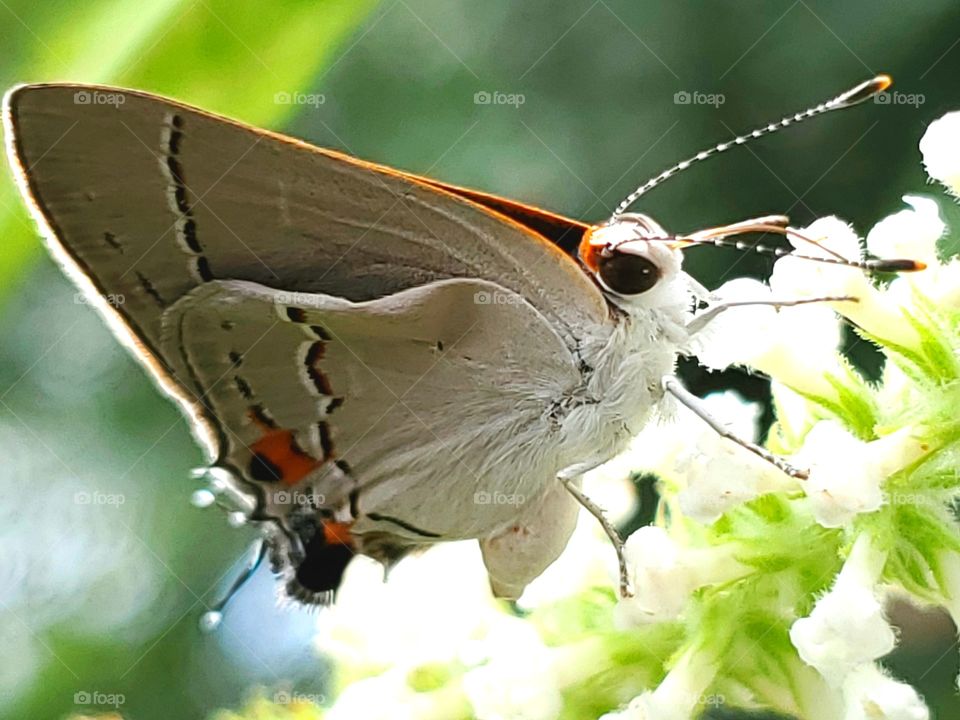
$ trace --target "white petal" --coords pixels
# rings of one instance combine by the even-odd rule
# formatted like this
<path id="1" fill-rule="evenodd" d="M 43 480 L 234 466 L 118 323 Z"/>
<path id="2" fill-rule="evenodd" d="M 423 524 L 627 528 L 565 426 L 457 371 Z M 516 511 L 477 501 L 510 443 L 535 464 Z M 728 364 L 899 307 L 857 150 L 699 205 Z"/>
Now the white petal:
<path id="1" fill-rule="evenodd" d="M 818 601 L 810 615 L 795 622 L 790 631 L 790 638 L 804 662 L 817 669 L 830 684 L 839 685 L 850 671 L 864 663 L 871 662 L 889 653 L 897 643 L 894 632 L 884 616 L 882 606 L 873 589 L 851 580 L 838 580 L 833 589 Z"/>
<path id="2" fill-rule="evenodd" d="M 960 192 L 960 111 L 954 111 L 946 114 L 929 125 L 919 145 L 927 172 L 933 178 L 943 183 L 956 194 Z"/>
<path id="3" fill-rule="evenodd" d="M 770 285 L 777 296 L 798 298 L 831 295 L 849 295 L 858 297 L 866 282 L 861 271 L 854 268 L 787 255 L 777 261 L 770 279 Z M 861 258 L 861 250 L 858 237 L 849 225 L 835 217 L 826 217 L 818 220 L 806 228 L 800 229 L 799 233 L 813 242 L 805 242 L 791 237 L 797 255 L 820 258 L 829 258 L 838 256 L 855 262 Z"/>
<path id="4" fill-rule="evenodd" d="M 468 671 L 463 677 L 462 685 L 478 720 L 555 720 L 563 709 L 563 702 L 553 670 L 549 651 L 543 644 L 533 627 L 522 620 L 510 618 L 511 622 L 501 624 L 504 632 L 497 633 L 498 638 L 487 638 L 488 654 L 492 659 L 486 664 Z"/>
<path id="5" fill-rule="evenodd" d="M 883 496 L 880 486 L 885 477 L 871 460 L 868 444 L 856 439 L 838 423 L 825 421 L 819 423 L 808 433 L 803 447 L 797 456 L 796 462 L 806 465 L 810 470 L 810 477 L 803 486 L 818 522 L 825 527 L 840 527 L 847 524 L 856 514 L 875 511 L 883 504 Z"/>
<path id="6" fill-rule="evenodd" d="M 360 555 L 348 566 L 336 603 L 318 614 L 316 644 L 321 652 L 333 655 L 340 662 L 385 667 L 398 664 L 411 665 L 427 662 L 443 662 L 456 656 L 462 644 L 501 614 L 492 596 L 476 542 L 443 543 L 416 557 L 406 558 L 395 567 L 384 582 L 382 565 Z"/>
<path id="7" fill-rule="evenodd" d="M 854 670 L 846 679 L 843 689 L 846 707 L 844 720 L 928 720 L 930 716 L 929 710 L 916 690 L 909 685 L 897 681 L 886 675 L 875 665 L 870 663 Z"/>
<path id="8" fill-rule="evenodd" d="M 712 369 L 724 369 L 734 364 L 748 364 L 756 357 L 767 351 L 775 334 L 777 314 L 774 308 L 768 305 L 746 305 L 732 308 L 712 320 L 694 339 L 694 353 L 703 365 Z M 734 302 L 753 301 L 768 301 L 771 297 L 770 289 L 762 283 L 748 278 L 740 278 L 726 283 L 716 290 L 714 294 L 718 301 Z"/>
<path id="9" fill-rule="evenodd" d="M 873 227 L 867 237 L 867 245 L 871 253 L 881 258 L 905 258 L 919 260 L 931 266 L 937 264 L 937 243 L 947 227 L 940 217 L 937 203 L 929 198 L 907 195 L 902 199 L 912 207 L 887 216 Z M 905 276 L 921 278 L 921 275 L 910 274 Z"/>
<path id="10" fill-rule="evenodd" d="M 684 609 L 695 586 L 695 581 L 688 569 L 680 564 L 680 549 L 664 529 L 656 526 L 646 526 L 636 531 L 627 539 L 624 549 L 635 593 L 633 597 L 621 599 L 615 613 L 619 625 L 627 627 L 675 619 Z"/>
<path id="11" fill-rule="evenodd" d="M 419 697 L 406 683 L 405 671 L 398 669 L 392 669 L 383 674 L 352 683 L 340 694 L 334 705 L 324 716 L 328 720 L 354 720 L 359 717 L 368 720 L 415 720 L 421 716 L 416 707 Z"/>

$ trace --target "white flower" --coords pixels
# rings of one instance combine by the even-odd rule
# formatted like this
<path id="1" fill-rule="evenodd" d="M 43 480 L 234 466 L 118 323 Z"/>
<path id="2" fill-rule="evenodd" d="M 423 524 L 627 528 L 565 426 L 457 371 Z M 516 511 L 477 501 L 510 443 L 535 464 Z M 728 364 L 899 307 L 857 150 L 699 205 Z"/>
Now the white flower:
<path id="1" fill-rule="evenodd" d="M 711 369 L 725 369 L 735 364 L 747 364 L 767 351 L 771 343 L 771 335 L 776 332 L 777 312 L 772 306 L 763 304 L 746 304 L 741 306 L 730 308 L 711 320 L 694 338 L 694 353 L 702 364 Z M 759 281 L 748 278 L 739 278 L 726 282 L 712 294 L 716 302 L 767 302 L 772 299 L 769 287 Z"/>
<path id="2" fill-rule="evenodd" d="M 417 706 L 426 704 L 426 699 L 421 697 L 407 684 L 405 671 L 399 668 L 394 668 L 380 675 L 360 680 L 351 684 L 340 693 L 335 703 L 323 717 L 327 720 L 356 720 L 360 718 L 364 720 L 416 720 L 422 716 Z"/>
<path id="3" fill-rule="evenodd" d="M 954 111 L 946 114 L 929 125 L 919 145 L 927 172 L 933 178 L 941 182 L 956 194 L 960 193 L 960 111 Z"/>
<path id="4" fill-rule="evenodd" d="M 811 413 L 811 405 L 808 400 L 781 382 L 774 380 L 771 384 L 771 393 L 776 413 L 776 421 L 775 430 L 785 447 L 792 448 L 797 447 L 817 421 L 816 417 Z"/>
<path id="5" fill-rule="evenodd" d="M 481 643 L 489 658 L 488 662 L 467 672 L 462 679 L 462 686 L 478 720 L 552 720 L 560 715 L 563 708 L 563 701 L 558 685 L 549 649 L 545 646 L 534 628 L 522 620 L 504 616 L 494 631 Z"/>
<path id="6" fill-rule="evenodd" d="M 624 547 L 635 595 L 620 600 L 614 614 L 619 626 L 628 627 L 676 619 L 683 612 L 694 590 L 705 585 L 731 580 L 746 575 L 750 570 L 734 559 L 735 549 L 731 547 L 692 549 L 683 548 L 661 527 L 645 525 L 627 539 Z"/>
<path id="7" fill-rule="evenodd" d="M 896 646 L 896 635 L 886 619 L 875 588 L 885 557 L 871 547 L 869 537 L 861 535 L 831 590 L 819 599 L 810 615 L 795 621 L 790 630 L 790 638 L 802 660 L 816 669 L 832 686 L 839 686 L 850 672 L 864 663 L 869 663 L 887 654 Z"/>
<path id="8" fill-rule="evenodd" d="M 724 698 L 720 695 L 707 695 L 706 691 L 713 681 L 716 673 L 716 667 L 712 660 L 702 653 L 688 649 L 655 690 L 645 692 L 635 698 L 622 710 L 604 715 L 600 720 L 690 720 L 701 715 L 705 706 L 723 704 Z"/>
<path id="9" fill-rule="evenodd" d="M 864 442 L 856 438 L 840 425 L 832 421 L 823 421 L 816 424 L 806 437 L 802 448 L 796 457 L 796 463 L 809 468 L 810 476 L 803 486 L 817 521 L 825 527 L 842 527 L 858 514 L 872 512 L 880 508 L 884 500 L 881 485 L 890 475 L 914 461 L 925 452 L 923 443 L 914 436 L 912 428 L 906 427 L 872 442 Z"/>
<path id="10" fill-rule="evenodd" d="M 321 651 L 332 655 L 342 663 L 370 668 L 375 671 L 396 665 L 410 667 L 427 662 L 441 662 L 456 658 L 463 644 L 480 633 L 501 614 L 492 596 L 476 543 L 441 543 L 417 557 L 405 558 L 390 573 L 385 582 L 381 564 L 364 557 L 356 557 L 348 567 L 335 604 L 318 615 L 316 644 Z"/>
<path id="11" fill-rule="evenodd" d="M 655 472 L 672 490 L 678 490 L 679 507 L 685 516 L 709 525 L 731 507 L 754 498 L 763 493 L 783 489 L 786 478 L 771 465 L 731 440 L 722 437 L 701 419 L 685 408 L 668 401 L 664 408 L 673 421 L 662 424 L 651 424 L 640 433 L 632 444 L 630 452 L 635 457 L 634 468 Z M 708 394 L 703 400 L 706 409 L 741 439 L 755 441 L 761 408 L 757 403 L 747 402 L 735 391 Z"/>
<path id="12" fill-rule="evenodd" d="M 839 322 L 832 308 L 836 304 L 812 303 L 796 306 L 775 308 L 771 305 L 744 305 L 731 308 L 712 320 L 695 339 L 695 353 L 702 364 L 711 369 L 724 369 L 733 364 L 743 364 L 762 371 L 799 390 L 821 396 L 832 397 L 836 391 L 826 378 L 846 374 L 836 351 L 842 337 Z M 771 288 L 755 280 L 739 279 L 724 284 L 713 295 L 720 302 L 757 302 L 792 301 L 817 297 L 846 295 L 826 290 L 812 292 L 792 286 L 783 280 L 796 268 L 802 285 L 807 284 L 808 265 L 820 265 L 810 260 L 793 260 L 794 265 L 788 265 L 780 274 L 782 288 Z M 777 266 L 783 268 L 785 258 L 778 261 Z"/>
<path id="13" fill-rule="evenodd" d="M 839 583 L 818 601 L 810 616 L 797 620 L 790 629 L 790 638 L 804 662 L 814 667 L 830 682 L 842 680 L 850 670 L 865 662 L 870 662 L 889 653 L 895 647 L 895 636 L 872 589 L 853 584 Z"/>
<path id="14" fill-rule="evenodd" d="M 875 225 L 867 236 L 866 242 L 869 249 L 876 257 L 891 259 L 903 258 L 921 261 L 930 266 L 936 265 L 938 261 L 937 243 L 947 227 L 939 215 L 937 203 L 931 199 L 918 196 L 907 195 L 902 198 L 911 207 L 888 216 Z M 902 276 L 906 278 L 923 277 L 914 273 L 909 273 Z"/>
<path id="15" fill-rule="evenodd" d="M 949 308 L 960 304 L 960 263 L 954 258 L 943 264 L 938 259 L 937 242 L 945 230 L 945 225 L 939 214 L 938 206 L 932 199 L 915 196 L 905 196 L 904 200 L 914 208 L 901 211 L 884 219 L 873 228 L 867 238 L 871 251 L 882 257 L 898 257 L 919 260 L 927 265 L 923 271 L 899 274 L 880 295 L 886 303 L 910 308 L 916 304 L 916 295 L 920 294 L 936 305 Z"/>
<path id="16" fill-rule="evenodd" d="M 689 569 L 680 564 L 681 549 L 670 537 L 664 529 L 656 526 L 647 526 L 639 529 L 627 539 L 624 549 L 635 593 L 633 597 L 622 599 L 617 607 L 617 615 L 621 625 L 626 626 L 658 622 L 677 618 L 685 607 L 691 593 L 696 587 L 696 581 Z"/>
<path id="17" fill-rule="evenodd" d="M 909 685 L 897 681 L 886 675 L 874 663 L 868 663 L 851 672 L 844 683 L 843 692 L 846 706 L 844 720 L 928 720 L 930 716 L 929 710 L 915 689 Z"/>
<path id="18" fill-rule="evenodd" d="M 685 516 L 705 524 L 712 524 L 726 511 L 763 493 L 783 488 L 784 477 L 777 469 L 745 448 L 730 440 L 722 437 L 705 423 L 701 423 L 701 432 L 676 457 L 670 476 L 682 478 L 686 485 L 678 494 L 678 503 Z M 747 441 L 755 441 L 761 409 L 759 404 L 745 401 L 735 392 L 727 391 L 706 396 L 705 403 L 715 417 L 720 420 L 738 437 Z"/>
<path id="19" fill-rule="evenodd" d="M 907 347 L 917 347 L 920 342 L 918 334 L 905 319 L 899 301 L 874 287 L 866 273 L 857 268 L 808 260 L 793 256 L 787 256 L 777 261 L 770 279 L 770 286 L 776 295 L 795 298 L 834 297 L 851 297 L 857 300 L 832 302 L 828 305 L 858 326 L 881 339 Z M 799 231 L 804 237 L 819 241 L 820 247 L 791 238 L 798 254 L 829 258 L 838 255 L 849 260 L 859 260 L 861 256 L 859 241 L 851 227 L 834 217 L 827 217 Z M 791 384 L 789 380 L 775 374 L 777 378 Z M 803 357 L 814 365 L 818 362 Z"/>
<path id="20" fill-rule="evenodd" d="M 858 297 L 869 285 L 861 270 L 847 266 L 804 259 L 789 255 L 776 261 L 770 280 L 770 286 L 779 296 L 800 298 L 804 297 L 835 296 L 848 295 Z M 809 226 L 798 231 L 799 235 L 814 242 L 807 242 L 793 235 L 787 236 L 795 251 L 795 255 L 819 258 L 841 258 L 851 261 L 859 261 L 862 254 L 859 238 L 850 226 L 838 218 L 831 216 L 816 221 Z"/>
<path id="21" fill-rule="evenodd" d="M 809 467 L 810 477 L 803 485 L 817 521 L 825 527 L 841 527 L 847 523 L 857 514 L 874 511 L 883 504 L 883 496 L 880 485 L 884 478 L 876 471 L 867 444 L 856 438 L 837 422 L 823 421 L 813 427 L 807 436 L 803 447 L 796 457 L 796 462 Z"/>

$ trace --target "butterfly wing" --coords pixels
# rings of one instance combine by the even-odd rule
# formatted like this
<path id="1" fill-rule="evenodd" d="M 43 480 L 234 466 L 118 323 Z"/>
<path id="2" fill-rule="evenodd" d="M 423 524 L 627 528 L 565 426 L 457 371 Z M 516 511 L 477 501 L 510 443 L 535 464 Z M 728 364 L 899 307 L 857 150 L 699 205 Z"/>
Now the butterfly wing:
<path id="1" fill-rule="evenodd" d="M 120 338 L 133 347 L 165 389 L 179 399 L 194 417 L 200 436 L 213 456 L 238 418 L 210 414 L 159 347 L 163 312 L 196 287 L 216 279 L 246 280 L 290 292 L 322 293 L 358 302 L 377 298 L 436 280 L 463 277 L 488 279 L 526 298 L 556 328 L 569 349 L 575 353 L 584 329 L 609 322 L 606 304 L 596 287 L 563 251 L 500 209 L 525 208 L 502 200 L 497 210 L 478 201 L 498 202 L 498 198 L 438 184 L 249 127 L 153 95 L 98 86 L 34 85 L 18 87 L 7 95 L 4 114 L 9 152 L 19 183 L 47 232 L 51 249 L 108 318 Z M 524 214 L 560 230 L 577 225 L 528 208 Z"/>
<path id="2" fill-rule="evenodd" d="M 289 590 L 305 600 L 334 586 L 353 546 L 387 561 L 409 546 L 441 538 L 480 537 L 523 514 L 513 506 L 475 501 L 475 492 L 526 498 L 523 468 L 537 467 L 550 478 L 550 403 L 578 382 L 578 349 L 613 324 L 602 295 L 568 254 L 587 226 L 497 197 L 412 176 L 251 128 L 151 95 L 102 87 L 45 85 L 20 87 L 7 95 L 4 112 L 8 149 L 19 183 L 47 234 L 51 249 L 164 387 L 189 410 L 212 458 L 256 492 L 259 519 L 279 519 L 290 552 L 274 557 L 293 577 Z M 349 495 L 347 509 L 318 532 L 298 534 L 287 490 L 307 487 L 332 507 Z M 455 478 L 459 489 L 452 502 L 437 490 Z M 508 569 L 501 579 L 505 587 L 523 583 Z M 337 530 L 345 519 L 357 541 Z M 547 529 L 568 535 L 570 522 Z"/>

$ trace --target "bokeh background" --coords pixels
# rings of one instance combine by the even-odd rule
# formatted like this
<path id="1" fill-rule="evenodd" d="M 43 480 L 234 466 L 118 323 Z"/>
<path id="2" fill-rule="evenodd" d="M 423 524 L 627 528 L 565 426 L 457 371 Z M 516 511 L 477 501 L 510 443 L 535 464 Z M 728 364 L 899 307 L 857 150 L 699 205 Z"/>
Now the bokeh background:
<path id="1" fill-rule="evenodd" d="M 916 145 L 929 121 L 960 106 L 960 6 L 953 0 L 906 3 L 890 0 L 740 0 L 732 2 L 597 0 L 382 0 L 280 0 L 266 4 L 234 0 L 0 0 L 0 85 L 46 80 L 105 82 L 158 92 L 375 161 L 527 201 L 579 218 L 600 221 L 629 190 L 659 170 L 709 145 L 821 100 L 879 71 L 894 75 L 897 95 L 802 126 L 699 166 L 653 192 L 637 206 L 671 229 L 685 231 L 768 213 L 789 213 L 797 226 L 835 212 L 862 230 L 900 206 L 901 195 L 927 189 Z M 156 391 L 48 258 L 5 172 L 0 190 L 0 718 L 45 718 L 117 710 L 130 719 L 202 718 L 220 707 L 240 707 L 251 692 L 323 696 L 328 670 L 311 649 L 312 615 L 275 606 L 270 573 L 261 571 L 238 597 L 218 634 L 201 635 L 196 620 L 229 578 L 252 536 L 250 530 L 229 528 L 221 512 L 190 507 L 190 469 L 203 461 L 184 420 Z M 892 667 L 919 686 L 941 718 L 960 718 L 951 684 L 957 673 L 955 630 L 935 617 L 910 620 Z M 732 251 L 699 250 L 688 258 L 688 269 L 710 287 L 733 275 L 766 273 L 769 260 Z M 752 398 L 765 398 L 765 381 L 733 373 L 707 375 L 688 362 L 682 374 L 698 393 L 733 385 Z M 851 351 L 868 373 L 877 369 L 868 347 L 851 342 Z M 955 205 L 941 201 L 943 215 L 957 227 L 960 219 Z"/>

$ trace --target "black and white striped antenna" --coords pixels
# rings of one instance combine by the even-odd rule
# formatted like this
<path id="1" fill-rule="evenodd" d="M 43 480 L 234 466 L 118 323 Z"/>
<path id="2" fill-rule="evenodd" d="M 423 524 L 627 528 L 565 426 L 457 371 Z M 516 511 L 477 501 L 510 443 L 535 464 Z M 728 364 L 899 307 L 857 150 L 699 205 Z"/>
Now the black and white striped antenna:
<path id="1" fill-rule="evenodd" d="M 751 140 L 783 129 L 789 126 L 830 111 L 850 107 L 865 101 L 886 90 L 893 83 L 889 75 L 881 74 L 856 86 L 825 102 L 821 103 L 802 112 L 784 117 L 778 122 L 774 122 L 728 141 L 716 145 L 712 148 L 702 151 L 664 171 L 644 183 L 623 199 L 612 213 L 611 220 L 615 220 L 629 208 L 639 198 L 672 176 L 696 163 L 723 152 L 734 146 L 742 145 Z"/>

